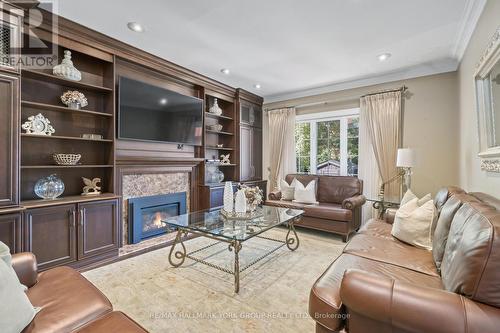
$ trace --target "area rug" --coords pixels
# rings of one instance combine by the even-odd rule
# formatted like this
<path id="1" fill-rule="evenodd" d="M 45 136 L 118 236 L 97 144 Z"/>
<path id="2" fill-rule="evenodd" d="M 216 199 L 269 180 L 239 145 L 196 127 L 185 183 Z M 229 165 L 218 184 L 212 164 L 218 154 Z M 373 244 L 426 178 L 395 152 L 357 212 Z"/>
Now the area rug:
<path id="1" fill-rule="evenodd" d="M 307 313 L 310 288 L 316 280 L 334 259 L 340 255 L 345 244 L 335 235 L 299 229 L 300 246 L 294 253 L 283 247 L 265 259 L 245 270 L 240 276 L 240 293 L 234 294 L 233 276 L 188 259 L 178 268 L 171 267 L 168 262 L 168 255 L 170 248 L 164 248 L 98 268 L 84 273 L 85 277 L 97 286 L 111 301 L 115 310 L 123 311 L 151 332 L 314 332 L 314 322 Z M 227 244 L 218 244 L 196 254 L 209 262 L 231 268 L 234 253 L 227 251 Z M 277 244 L 266 240 L 255 238 L 244 243 L 240 255 L 240 262 L 242 266 L 263 254 L 263 251 Z M 199 237 L 185 242 L 188 251 L 200 248 L 213 243 L 213 240 Z M 286 232 L 285 228 L 277 228 L 265 233 L 269 237 L 284 239 Z"/>

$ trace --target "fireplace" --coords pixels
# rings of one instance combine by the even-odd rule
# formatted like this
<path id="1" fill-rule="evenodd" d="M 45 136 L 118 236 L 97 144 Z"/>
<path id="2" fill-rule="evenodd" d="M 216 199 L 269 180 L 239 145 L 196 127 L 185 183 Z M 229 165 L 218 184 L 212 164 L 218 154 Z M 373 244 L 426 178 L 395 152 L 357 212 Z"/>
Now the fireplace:
<path id="1" fill-rule="evenodd" d="M 128 240 L 129 244 L 135 244 L 142 240 L 163 234 L 169 230 L 160 222 L 168 217 L 186 214 L 186 192 L 180 192 L 178 193 L 149 196 L 128 199 L 128 206 L 129 210 L 128 219 Z"/>

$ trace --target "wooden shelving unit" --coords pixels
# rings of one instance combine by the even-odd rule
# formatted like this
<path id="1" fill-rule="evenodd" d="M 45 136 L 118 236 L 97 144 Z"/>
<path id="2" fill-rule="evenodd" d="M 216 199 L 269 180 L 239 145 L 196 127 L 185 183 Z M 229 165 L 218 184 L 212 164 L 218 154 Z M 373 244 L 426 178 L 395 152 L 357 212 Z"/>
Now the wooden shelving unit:
<path id="1" fill-rule="evenodd" d="M 20 191 L 22 205 L 26 207 L 37 207 L 112 198 L 114 191 L 114 178 L 115 160 L 114 156 L 115 134 L 115 86 L 114 63 L 79 52 L 71 49 L 74 66 L 82 73 L 82 81 L 73 81 L 53 75 L 50 71 L 26 69 L 21 70 L 21 122 L 24 123 L 28 117 L 40 113 L 49 119 L 55 131 L 51 136 L 21 133 L 21 140 Z M 39 199 L 34 193 L 34 186 L 37 180 L 55 173 L 65 183 L 65 191 L 59 199 L 49 201 Z M 88 101 L 88 106 L 78 110 L 68 108 L 61 103 L 60 96 L 67 90 L 77 90 L 83 93 Z M 102 191 L 110 194 L 90 197 L 80 196 L 83 186 L 82 177 L 91 178 L 101 178 Z M 65 153 L 82 154 L 80 164 L 68 166 L 56 164 L 51 157 L 55 153 Z M 90 139 L 82 138 L 83 134 L 101 134 L 103 139 Z M 65 48 L 59 47 L 59 54 L 62 55 Z"/>

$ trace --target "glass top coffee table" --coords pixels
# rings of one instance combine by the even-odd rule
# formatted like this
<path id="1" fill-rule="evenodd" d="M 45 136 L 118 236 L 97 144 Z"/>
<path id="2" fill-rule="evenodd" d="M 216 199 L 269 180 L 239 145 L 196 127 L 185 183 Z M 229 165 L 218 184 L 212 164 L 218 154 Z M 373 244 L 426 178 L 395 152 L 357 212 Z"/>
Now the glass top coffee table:
<path id="1" fill-rule="evenodd" d="M 299 239 L 295 230 L 294 225 L 301 217 L 304 211 L 278 207 L 264 206 L 257 210 L 257 216 L 251 219 L 229 219 L 222 215 L 221 210 L 199 211 L 169 218 L 163 221 L 166 226 L 178 230 L 169 254 L 169 263 L 174 267 L 180 267 L 187 258 L 235 276 L 234 281 L 235 293 L 239 292 L 240 279 L 239 274 L 285 245 L 293 252 L 299 247 Z M 242 267 L 239 264 L 239 253 L 244 242 L 255 237 L 269 240 L 280 244 L 268 251 L 263 255 Z M 228 243 L 228 250 L 234 253 L 234 269 L 232 270 L 208 262 L 193 255 L 222 242 Z M 187 252 L 183 241 L 189 233 L 217 240 L 217 242 L 191 252 Z M 288 229 L 284 240 L 267 237 L 261 234 L 279 225 L 286 225 Z M 174 249 L 179 246 L 178 250 Z"/>

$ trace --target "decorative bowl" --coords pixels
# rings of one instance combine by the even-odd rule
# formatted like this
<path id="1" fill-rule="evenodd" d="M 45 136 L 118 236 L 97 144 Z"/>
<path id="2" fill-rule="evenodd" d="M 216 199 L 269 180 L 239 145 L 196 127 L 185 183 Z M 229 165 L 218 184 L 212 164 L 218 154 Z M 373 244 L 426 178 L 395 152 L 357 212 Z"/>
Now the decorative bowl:
<path id="1" fill-rule="evenodd" d="M 221 131 L 223 128 L 224 127 L 220 124 L 213 124 L 215 125 L 210 125 L 208 126 L 210 130 L 217 131 Z"/>
<path id="2" fill-rule="evenodd" d="M 81 158 L 81 154 L 68 154 L 54 153 L 53 156 L 54 161 L 59 165 L 75 165 L 78 163 Z"/>
<path id="3" fill-rule="evenodd" d="M 65 187 L 63 181 L 54 174 L 47 177 L 39 179 L 36 183 L 34 189 L 35 194 L 39 197 L 45 199 L 54 199 L 60 196 L 64 191 Z"/>

